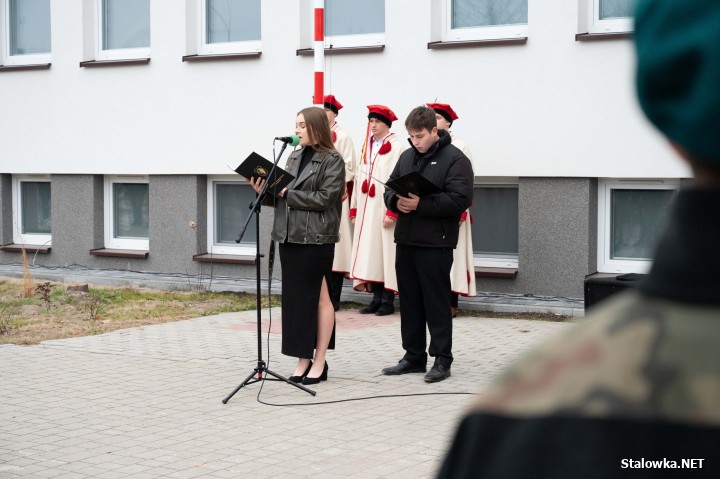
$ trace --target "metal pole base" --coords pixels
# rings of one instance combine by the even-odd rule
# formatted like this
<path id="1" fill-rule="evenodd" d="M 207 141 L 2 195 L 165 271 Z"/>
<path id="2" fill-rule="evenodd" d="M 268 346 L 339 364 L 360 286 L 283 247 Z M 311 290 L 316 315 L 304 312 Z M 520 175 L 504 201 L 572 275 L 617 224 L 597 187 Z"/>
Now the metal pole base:
<path id="1" fill-rule="evenodd" d="M 265 373 L 265 381 L 282 381 L 298 388 L 314 396 L 316 395 L 316 392 L 307 388 L 301 384 L 292 382 L 288 379 L 268 369 L 264 361 L 259 361 L 257 366 L 250 375 L 227 396 L 222 401 L 223 405 L 227 403 L 243 386 L 255 383 L 263 380 L 263 373 Z M 267 378 L 267 375 L 273 376 L 273 378 Z"/>

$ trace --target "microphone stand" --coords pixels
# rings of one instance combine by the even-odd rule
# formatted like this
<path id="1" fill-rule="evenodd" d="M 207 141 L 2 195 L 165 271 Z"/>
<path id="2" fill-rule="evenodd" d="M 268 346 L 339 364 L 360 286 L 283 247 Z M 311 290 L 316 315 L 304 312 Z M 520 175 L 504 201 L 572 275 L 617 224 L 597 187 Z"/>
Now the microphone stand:
<path id="1" fill-rule="evenodd" d="M 275 381 L 282 381 L 315 396 L 316 392 L 298 383 L 293 383 L 286 378 L 268 369 L 266 364 L 262 357 L 262 321 L 261 312 L 262 308 L 261 295 L 261 288 L 260 247 L 260 220 L 259 222 L 262 201 L 265 197 L 269 181 L 276 168 L 278 162 L 287 146 L 287 142 L 283 142 L 283 146 L 276 158 L 264 184 L 254 201 L 249 204 L 250 212 L 238 237 L 235 241 L 239 243 L 243 238 L 251 218 L 255 214 L 256 224 L 256 255 L 255 259 L 256 271 L 256 282 L 257 346 L 257 364 L 253 371 L 226 397 L 221 401 L 225 405 L 243 386 L 264 380 Z M 269 274 L 272 275 L 272 268 L 274 260 L 274 241 L 271 241 L 271 246 L 269 268 Z M 267 378 L 268 374 L 273 378 Z"/>

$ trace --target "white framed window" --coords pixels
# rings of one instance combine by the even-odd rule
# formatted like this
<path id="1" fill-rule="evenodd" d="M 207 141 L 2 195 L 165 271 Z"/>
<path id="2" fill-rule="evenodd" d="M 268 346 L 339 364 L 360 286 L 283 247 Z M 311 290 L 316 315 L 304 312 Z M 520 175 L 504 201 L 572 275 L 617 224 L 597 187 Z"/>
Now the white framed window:
<path id="1" fill-rule="evenodd" d="M 52 221 L 51 210 L 51 188 L 50 177 L 45 175 L 19 175 L 13 176 L 12 189 L 13 225 L 13 242 L 17 244 L 38 245 L 44 246 L 51 245 L 51 225 Z"/>
<path id="2" fill-rule="evenodd" d="M 211 54 L 261 52 L 261 0 L 199 0 L 197 15 L 199 19 L 199 39 L 198 54 L 205 55 Z"/>
<path id="3" fill-rule="evenodd" d="M 50 63 L 51 55 L 51 25 L 50 0 L 0 0 L 0 49 L 3 53 L 0 57 L 0 65 L 29 65 Z"/>
<path id="4" fill-rule="evenodd" d="M 600 179 L 598 183 L 598 272 L 611 273 L 645 273 L 649 271 L 657 242 L 666 224 L 671 203 L 680 184 L 677 179 L 640 180 Z"/>
<path id="5" fill-rule="evenodd" d="M 445 4 L 442 10 L 441 20 L 443 26 L 441 36 L 442 41 L 460 41 L 506 39 L 528 37 L 528 0 L 442 0 Z"/>
<path id="6" fill-rule="evenodd" d="M 335 48 L 384 45 L 385 41 L 385 0 L 365 0 L 361 1 L 351 0 L 325 0 L 325 47 L 330 48 L 331 46 Z"/>
<path id="7" fill-rule="evenodd" d="M 150 57 L 150 0 L 95 0 L 96 26 L 97 35 L 96 42 L 96 60 L 142 59 Z"/>
<path id="8" fill-rule="evenodd" d="M 105 247 L 110 249 L 149 250 L 149 183 L 147 177 L 135 176 L 106 176 L 104 187 L 104 233 Z"/>
<path id="9" fill-rule="evenodd" d="M 637 0 L 584 0 L 588 2 L 586 6 L 587 12 L 587 29 L 588 33 L 610 33 L 631 32 L 633 29 L 633 22 L 634 8 Z"/>
<path id="10" fill-rule="evenodd" d="M 511 183 L 487 183 L 474 185 L 473 203 L 470 209 L 474 261 L 475 267 L 518 268 L 518 237 L 519 227 L 518 198 L 518 185 Z"/>
<path id="11" fill-rule="evenodd" d="M 208 252 L 214 254 L 247 255 L 256 256 L 256 223 L 255 218 L 251 219 L 240 243 L 235 242 L 250 213 L 249 205 L 254 201 L 256 196 L 255 192 L 247 182 L 229 177 L 209 177 L 208 182 Z"/>

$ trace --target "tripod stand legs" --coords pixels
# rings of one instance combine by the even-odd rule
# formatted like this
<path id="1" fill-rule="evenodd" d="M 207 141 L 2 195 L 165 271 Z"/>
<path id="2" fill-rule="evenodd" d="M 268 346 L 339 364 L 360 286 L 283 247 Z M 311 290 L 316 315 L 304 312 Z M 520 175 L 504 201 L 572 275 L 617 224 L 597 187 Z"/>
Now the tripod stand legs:
<path id="1" fill-rule="evenodd" d="M 226 404 L 243 386 L 255 383 L 263 380 L 263 373 L 265 373 L 265 380 L 274 381 L 283 381 L 300 389 L 314 396 L 316 395 L 316 392 L 298 383 L 293 383 L 286 378 L 268 369 L 264 361 L 259 361 L 257 366 L 250 375 L 246 377 L 244 381 L 237 386 L 229 395 L 222 400 L 222 404 Z M 267 375 L 274 376 L 268 380 Z"/>

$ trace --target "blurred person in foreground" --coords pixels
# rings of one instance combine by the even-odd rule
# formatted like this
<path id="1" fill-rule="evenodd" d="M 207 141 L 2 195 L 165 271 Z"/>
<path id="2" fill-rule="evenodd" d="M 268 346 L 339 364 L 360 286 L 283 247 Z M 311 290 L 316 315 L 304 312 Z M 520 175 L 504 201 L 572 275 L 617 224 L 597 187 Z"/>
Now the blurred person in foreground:
<path id="1" fill-rule="evenodd" d="M 720 2 L 711 0 L 639 0 L 636 13 L 637 93 L 644 112 L 693 170 L 696 184 L 678 193 L 669 225 L 657 248 L 651 272 L 635 291 L 628 291 L 608 301 L 579 324 L 520 359 L 486 389 L 462 421 L 438 477 L 443 478 L 616 478 L 720 477 L 720 173 Z"/>

